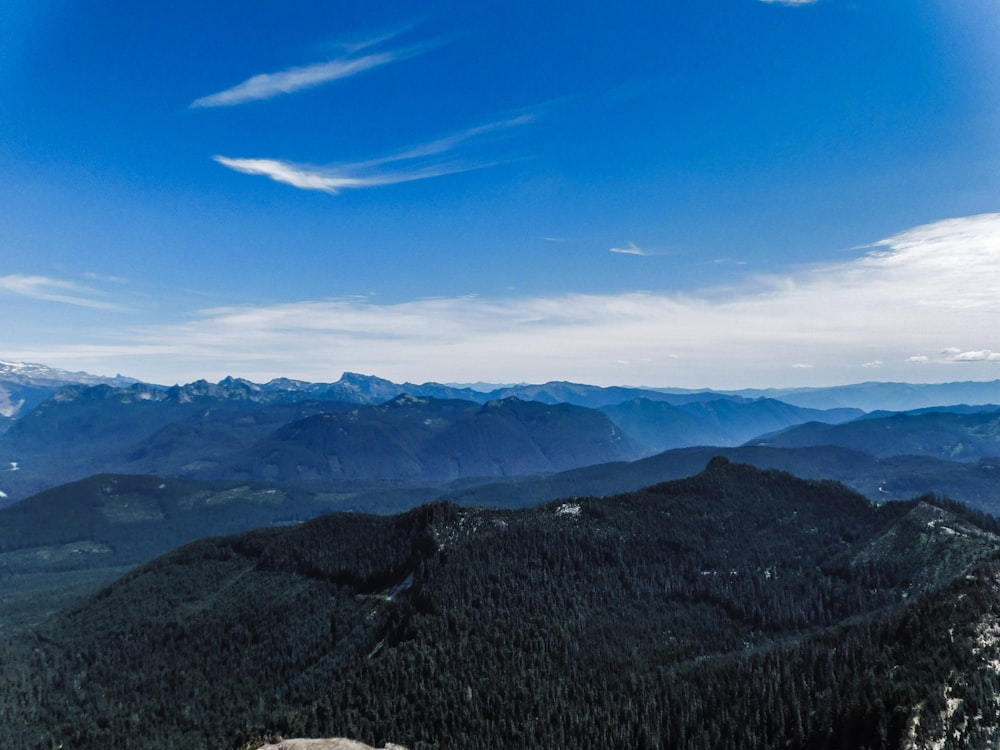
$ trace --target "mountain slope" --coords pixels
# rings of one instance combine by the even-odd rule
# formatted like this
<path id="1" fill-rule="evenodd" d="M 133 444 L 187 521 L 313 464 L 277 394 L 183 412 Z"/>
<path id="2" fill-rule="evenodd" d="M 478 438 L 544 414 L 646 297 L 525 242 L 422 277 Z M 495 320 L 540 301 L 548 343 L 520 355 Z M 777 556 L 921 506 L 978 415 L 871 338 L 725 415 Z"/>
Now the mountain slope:
<path id="1" fill-rule="evenodd" d="M 740 400 L 732 399 L 715 399 L 682 404 L 673 404 L 663 401 L 653 401 L 643 398 L 600 408 L 623 431 L 654 452 L 695 445 L 729 446 L 741 444 L 757 436 L 807 422 L 841 423 L 864 415 L 859 410 L 843 409 L 822 411 L 793 406 L 773 399 Z"/>
<path id="2" fill-rule="evenodd" d="M 606 747 L 765 748 L 927 747 L 948 736 L 951 747 L 976 748 L 997 742 L 996 698 L 998 539 L 994 533 L 926 501 L 876 506 L 834 484 L 807 482 L 717 460 L 696 477 L 608 500 L 574 499 L 514 513 L 468 509 L 437 503 L 394 518 L 336 513 L 298 526 L 194 543 L 135 571 L 97 596 L 52 620 L 0 654 L 0 738 L 8 747 L 67 742 L 76 747 L 233 747 L 270 731 L 299 736 L 351 736 L 375 745 L 394 740 L 412 748 Z"/>
<path id="3" fill-rule="evenodd" d="M 797 447 L 826 445 L 852 448 L 879 457 L 899 455 L 919 455 L 958 461 L 974 461 L 1000 456 L 1000 408 L 968 413 L 936 410 L 868 417 L 837 425 L 810 423 L 798 426 L 753 440 L 752 444 L 780 447 Z"/>
<path id="4" fill-rule="evenodd" d="M 370 513 L 392 513 L 407 510 L 441 496 L 446 490 L 446 485 L 355 480 L 277 484 L 214 480 L 190 480 L 128 475 L 99 475 L 41 492 L 0 511 L 0 629 L 26 626 L 111 582 L 132 567 L 198 538 L 246 531 L 254 528 L 295 523 L 326 513 L 362 509 Z"/>
<path id="5" fill-rule="evenodd" d="M 600 412 L 566 404 L 551 405 L 507 399 L 482 405 L 466 401 L 428 399 L 404 395 L 378 406 L 364 406 L 344 412 L 318 415 L 288 424 L 254 446 L 223 472 L 228 476 L 277 480 L 347 478 L 370 478 L 444 481 L 466 477 L 509 476 L 558 471 L 578 466 L 634 458 L 639 449 Z"/>

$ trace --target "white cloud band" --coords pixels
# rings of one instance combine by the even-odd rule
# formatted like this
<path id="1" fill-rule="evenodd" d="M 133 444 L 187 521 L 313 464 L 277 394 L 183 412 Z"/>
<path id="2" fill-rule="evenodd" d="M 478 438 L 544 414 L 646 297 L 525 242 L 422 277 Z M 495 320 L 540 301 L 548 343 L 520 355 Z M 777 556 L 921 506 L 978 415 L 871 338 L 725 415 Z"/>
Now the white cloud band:
<path id="1" fill-rule="evenodd" d="M 382 305 L 356 299 L 208 309 L 188 324 L 135 330 L 117 347 L 17 353 L 23 358 L 169 381 L 235 374 L 262 380 L 279 375 L 316 380 L 335 379 L 342 370 L 364 371 L 399 380 L 531 381 L 566 379 L 603 383 L 730 387 L 846 382 L 868 379 L 877 362 L 880 378 L 909 380 L 948 379 L 937 367 L 962 367 L 961 377 L 998 377 L 1000 301 L 1000 213 L 939 222 L 896 235 L 852 261 L 814 266 L 789 275 L 753 278 L 740 288 L 711 290 L 697 295 L 639 293 L 499 299 L 468 297 L 417 300 Z"/>

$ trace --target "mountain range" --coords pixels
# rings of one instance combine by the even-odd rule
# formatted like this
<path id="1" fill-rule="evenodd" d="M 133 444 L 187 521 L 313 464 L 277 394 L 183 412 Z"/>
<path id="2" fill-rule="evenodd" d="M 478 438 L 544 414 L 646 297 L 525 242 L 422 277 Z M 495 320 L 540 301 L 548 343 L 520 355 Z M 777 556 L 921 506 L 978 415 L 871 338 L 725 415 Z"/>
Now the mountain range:
<path id="1" fill-rule="evenodd" d="M 317 383 L 278 377 L 262 385 L 231 377 L 224 379 L 220 385 L 240 383 L 258 393 L 298 393 L 305 399 L 359 403 L 382 403 L 405 393 L 420 397 L 469 400 L 481 403 L 510 397 L 546 403 L 567 403 L 594 408 L 615 405 L 638 398 L 678 404 L 725 399 L 753 400 L 766 398 L 805 408 L 907 411 L 928 407 L 964 404 L 1000 404 L 1000 380 L 980 382 L 967 381 L 927 384 L 873 382 L 827 387 L 752 389 L 721 391 L 656 387 L 604 387 L 561 381 L 538 384 L 493 385 L 482 383 L 467 385 L 397 383 L 375 376 L 346 372 L 335 382 Z M 60 387 L 72 384 L 126 386 L 140 381 L 119 375 L 110 378 L 82 372 L 69 372 L 33 363 L 19 363 L 0 360 L 0 416 L 8 418 L 23 414 Z M 17 393 L 17 388 L 27 395 L 26 399 Z M 158 389 L 166 389 L 161 385 L 147 384 Z"/>
<path id="2" fill-rule="evenodd" d="M 167 388 L 139 382 L 123 386 L 68 384 L 10 422 L 0 440 L 0 500 L 10 502 L 51 487 L 101 473 L 153 474 L 186 478 L 295 480 L 337 478 L 448 480 L 463 477 L 491 477 L 553 472 L 608 461 L 631 460 L 669 448 L 699 444 L 736 445 L 763 433 L 813 420 L 840 422 L 863 414 L 850 408 L 825 411 L 791 406 L 771 399 L 750 400 L 717 394 L 681 395 L 673 405 L 663 393 L 601 408 L 546 400 L 529 402 L 512 393 L 528 394 L 528 387 L 506 389 L 495 398 L 456 399 L 453 394 L 471 395 L 471 390 L 413 385 L 414 395 L 387 381 L 348 374 L 332 385 L 283 380 L 260 385 L 229 377 L 215 384 L 203 381 Z M 561 392 L 595 404 L 636 391 L 561 385 Z"/>
<path id="3" fill-rule="evenodd" d="M 0 472 L 0 486 L 11 501 L 62 483 L 101 473 L 136 473 L 193 478 L 268 479 L 278 481 L 342 478 L 441 480 L 478 476 L 488 477 L 558 471 L 584 465 L 635 458 L 644 451 L 599 411 L 567 404 L 546 404 L 509 398 L 481 403 L 401 395 L 379 405 L 314 400 L 300 391 L 257 391 L 235 380 L 214 385 L 198 383 L 163 390 L 140 384 L 118 389 L 107 386 L 74 386 L 62 390 L 14 423 L 0 438 L 0 463 L 17 470 Z"/>
<path id="4" fill-rule="evenodd" d="M 181 478 L 289 481 L 358 478 L 443 482 L 461 478 L 476 480 L 557 472 L 608 462 L 634 460 L 675 448 L 699 446 L 734 447 L 744 443 L 779 447 L 838 446 L 884 458 L 912 453 L 946 460 L 988 461 L 1000 454 L 996 425 L 1000 408 L 956 405 L 905 413 L 865 412 L 845 407 L 823 410 L 791 405 L 774 399 L 708 393 L 673 396 L 642 397 L 599 407 L 522 400 L 510 392 L 528 393 L 528 386 L 508 387 L 501 398 L 472 400 L 400 393 L 401 387 L 380 379 L 348 374 L 330 386 L 283 380 L 260 385 L 229 377 L 214 385 L 205 381 L 167 388 L 138 382 L 123 386 L 74 384 L 62 387 L 31 410 L 12 420 L 0 439 L 0 506 L 49 488 L 100 473 L 145 474 Z M 533 395 L 560 393 L 596 403 L 629 390 L 555 384 L 560 388 L 537 387 Z M 468 395 L 471 390 L 442 387 Z M 412 390 L 435 391 L 425 384 Z"/>

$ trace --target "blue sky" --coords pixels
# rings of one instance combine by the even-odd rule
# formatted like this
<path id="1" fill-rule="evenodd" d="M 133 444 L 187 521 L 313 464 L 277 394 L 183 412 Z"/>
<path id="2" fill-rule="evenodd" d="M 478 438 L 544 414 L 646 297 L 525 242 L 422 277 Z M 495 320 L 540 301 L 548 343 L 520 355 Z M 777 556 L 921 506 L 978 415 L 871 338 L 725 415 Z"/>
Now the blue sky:
<path id="1" fill-rule="evenodd" d="M 627 3 L 469 2 L 170 2 L 11 0 L 0 12 L 0 357 L 169 383 L 236 375 L 259 381 L 281 376 L 328 382 L 347 370 L 412 381 L 544 381 L 724 388 L 831 384 L 873 380 L 980 380 L 1000 377 L 1000 9 L 995 0 L 684 1 Z"/>

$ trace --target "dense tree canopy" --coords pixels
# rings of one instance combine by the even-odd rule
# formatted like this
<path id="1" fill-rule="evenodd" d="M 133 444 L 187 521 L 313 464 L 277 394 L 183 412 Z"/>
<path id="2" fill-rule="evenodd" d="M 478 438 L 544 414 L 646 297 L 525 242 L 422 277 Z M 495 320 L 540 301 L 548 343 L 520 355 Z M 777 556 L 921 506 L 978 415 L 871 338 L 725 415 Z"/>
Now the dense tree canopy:
<path id="1" fill-rule="evenodd" d="M 981 747 L 997 738 L 997 657 L 1000 616 L 998 538 L 967 512 L 926 499 L 877 507 L 841 487 L 716 460 L 699 476 L 608 499 L 573 498 L 519 511 L 492 511 L 435 503 L 393 518 L 339 513 L 291 527 L 196 542 L 134 571 L 95 597 L 5 646 L 0 658 L 0 740 L 8 747 L 140 748 L 239 747 L 267 734 L 355 737 L 370 743 L 398 742 L 412 748 L 608 747 L 745 748 L 902 748 L 907 737 L 945 739 L 945 747 Z"/>

